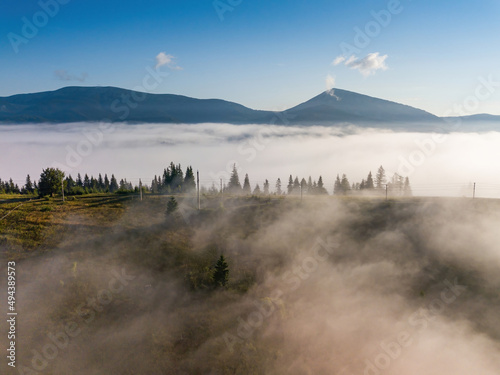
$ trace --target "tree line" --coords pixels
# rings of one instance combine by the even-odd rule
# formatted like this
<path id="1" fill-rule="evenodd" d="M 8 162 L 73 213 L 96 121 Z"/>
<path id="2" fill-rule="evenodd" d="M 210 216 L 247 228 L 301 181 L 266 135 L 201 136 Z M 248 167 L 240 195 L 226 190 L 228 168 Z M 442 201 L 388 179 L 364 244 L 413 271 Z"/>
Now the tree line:
<path id="1" fill-rule="evenodd" d="M 21 188 L 10 179 L 6 181 L 0 180 L 0 193 L 7 194 L 29 194 L 41 196 L 52 196 L 60 194 L 64 191 L 65 195 L 80 195 L 96 193 L 137 193 L 142 189 L 144 193 L 163 194 L 177 194 L 193 192 L 196 188 L 196 183 L 192 166 L 188 166 L 184 173 L 180 164 L 171 163 L 160 175 L 155 175 L 150 185 L 140 183 L 140 186 L 135 186 L 125 179 L 118 180 L 113 173 L 109 179 L 107 174 L 99 174 L 97 178 L 86 174 L 82 177 L 79 172 L 75 180 L 71 175 L 66 176 L 64 172 L 56 168 L 47 168 L 43 170 L 38 181 L 32 181 L 30 175 L 26 177 L 25 185 Z M 280 177 L 275 182 L 273 192 L 271 192 L 270 182 L 266 179 L 261 188 L 258 183 L 252 188 L 248 174 L 245 174 L 242 184 L 235 164 L 234 166 L 229 181 L 222 186 L 223 193 L 234 195 L 306 195 L 328 195 L 329 193 L 325 187 L 321 175 L 317 180 L 301 178 L 289 176 L 287 185 L 283 186 Z M 351 184 L 345 174 L 337 175 L 333 190 L 333 195 L 382 194 L 386 189 L 393 195 L 412 196 L 409 178 L 401 176 L 396 173 L 388 180 L 384 168 L 380 165 L 374 177 L 371 172 L 360 182 Z M 211 188 L 200 187 L 203 194 L 219 194 L 221 189 L 213 183 Z"/>
<path id="2" fill-rule="evenodd" d="M 333 195 L 347 195 L 374 194 L 381 193 L 387 190 L 393 195 L 411 196 L 412 194 L 409 178 L 401 176 L 396 173 L 389 179 L 386 177 L 386 173 L 384 168 L 380 165 L 374 178 L 371 171 L 370 171 L 365 179 L 360 182 L 351 184 L 344 173 L 341 178 L 337 175 L 334 186 Z M 310 175 L 308 179 L 290 176 L 285 191 L 280 178 L 276 179 L 274 194 L 279 195 L 325 195 L 329 194 L 323 183 L 322 175 L 317 180 L 313 180 Z M 223 186 L 223 191 L 231 194 L 256 195 L 266 195 L 270 194 L 269 188 L 270 184 L 267 178 L 264 182 L 262 191 L 258 183 L 252 191 L 248 174 L 245 174 L 243 185 L 241 185 L 236 165 L 234 165 L 228 184 Z M 220 190 L 213 183 L 212 188 L 206 192 L 212 193 L 216 193 Z"/>

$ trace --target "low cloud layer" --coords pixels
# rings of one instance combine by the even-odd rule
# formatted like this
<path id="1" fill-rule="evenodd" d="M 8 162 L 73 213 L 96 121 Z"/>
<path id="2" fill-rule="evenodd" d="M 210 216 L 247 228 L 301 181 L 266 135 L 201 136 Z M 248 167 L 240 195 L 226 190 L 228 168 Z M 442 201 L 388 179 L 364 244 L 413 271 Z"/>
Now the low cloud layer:
<path id="1" fill-rule="evenodd" d="M 500 240 L 497 228 L 500 224 L 496 206 L 468 201 L 408 202 L 390 203 L 324 199 L 296 205 L 285 202 L 257 209 L 250 205 L 228 208 L 223 213 L 179 230 L 163 225 L 162 205 L 155 201 L 133 204 L 112 231 L 89 237 L 83 224 L 57 249 L 18 264 L 18 298 L 21 313 L 18 366 L 34 368 L 42 373 L 101 374 L 222 374 L 229 373 L 349 375 L 450 374 L 497 375 L 500 364 L 500 326 L 497 319 L 500 257 L 496 245 Z M 217 257 L 221 251 L 228 258 L 233 286 L 248 277 L 255 280 L 246 292 L 212 292 L 202 289 L 193 292 L 188 286 L 197 276 L 184 257 Z M 175 239 L 181 237 L 189 233 L 189 243 L 179 244 Z M 68 218 L 74 225 L 84 223 L 78 216 Z"/>
<path id="2" fill-rule="evenodd" d="M 421 195 L 468 196 L 472 195 L 472 184 L 476 181 L 476 197 L 499 197 L 500 169 L 494 161 L 500 159 L 500 133 L 453 133 L 438 137 L 432 133 L 393 132 L 381 129 L 364 129 L 353 127 L 302 127 L 212 124 L 185 125 L 159 124 L 128 125 L 114 124 L 112 130 L 102 132 L 97 124 L 76 124 L 44 125 L 0 126 L 1 169 L 0 178 L 5 179 L 12 177 L 16 183 L 23 184 L 28 173 L 37 180 L 42 169 L 56 164 L 75 177 L 78 172 L 96 176 L 100 173 L 113 173 L 137 184 L 140 178 L 148 183 L 172 161 L 179 163 L 185 168 L 189 165 L 200 171 L 202 183 L 207 186 L 220 183 L 220 178 L 228 181 L 233 164 L 237 164 L 242 172 L 249 174 L 252 186 L 267 179 L 274 185 L 277 178 L 287 182 L 289 175 L 317 179 L 320 174 L 330 195 L 337 174 L 346 173 L 350 182 L 360 182 L 370 171 L 374 172 L 382 164 L 390 177 L 395 172 L 410 178 L 414 194 Z"/>

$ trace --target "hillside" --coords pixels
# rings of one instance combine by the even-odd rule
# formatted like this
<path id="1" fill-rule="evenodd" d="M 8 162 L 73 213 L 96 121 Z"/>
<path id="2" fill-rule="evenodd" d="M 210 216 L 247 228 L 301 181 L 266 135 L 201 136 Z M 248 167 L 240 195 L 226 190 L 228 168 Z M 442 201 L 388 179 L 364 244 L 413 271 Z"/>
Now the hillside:
<path id="1" fill-rule="evenodd" d="M 215 99 L 197 99 L 173 94 L 145 94 L 112 87 L 67 87 L 54 91 L 10 96 L 0 98 L 0 122 L 9 123 L 40 123 L 87 122 L 102 121 L 148 123 L 196 123 L 211 122 L 237 124 L 280 124 L 305 125 L 318 124 L 327 125 L 345 123 L 360 125 L 379 123 L 424 123 L 440 119 L 424 111 L 408 106 L 339 89 L 323 93 L 308 101 L 281 113 L 254 110 L 236 103 Z"/>
<path id="2" fill-rule="evenodd" d="M 24 94 L 0 98 L 0 121 L 16 123 L 37 123 L 46 122 L 53 123 L 105 121 L 120 122 L 167 123 L 195 123 L 210 122 L 239 124 L 246 123 L 265 123 L 270 121 L 273 114 L 269 112 L 253 110 L 238 104 L 216 99 L 196 99 L 178 95 L 164 94 L 145 94 L 112 87 L 67 87 L 55 91 L 32 94 Z"/>
<path id="3" fill-rule="evenodd" d="M 393 123 L 397 122 L 404 123 L 411 123 L 439 121 L 439 118 L 427 112 L 409 106 L 348 91 L 339 89 L 336 89 L 324 92 L 308 101 L 285 111 L 292 119 L 293 122 L 299 124 L 323 124 L 343 122 L 360 123 L 372 122 L 387 123 Z"/>

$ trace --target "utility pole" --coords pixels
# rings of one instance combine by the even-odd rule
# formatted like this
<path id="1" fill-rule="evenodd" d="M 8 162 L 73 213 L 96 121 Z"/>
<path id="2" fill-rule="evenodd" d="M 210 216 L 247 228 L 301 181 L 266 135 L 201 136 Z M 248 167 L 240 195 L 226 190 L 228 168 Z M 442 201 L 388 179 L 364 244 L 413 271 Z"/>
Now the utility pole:
<path id="1" fill-rule="evenodd" d="M 143 199 L 142 184 L 142 182 L 140 178 L 139 181 L 139 183 L 140 197 L 141 202 Z"/>
<path id="2" fill-rule="evenodd" d="M 476 184 L 474 181 L 473 188 L 473 199 L 475 199 L 476 185 Z"/>
<path id="3" fill-rule="evenodd" d="M 65 202 L 64 189 L 64 181 L 63 177 L 61 177 L 62 191 L 62 201 Z"/>
<path id="4" fill-rule="evenodd" d="M 199 172 L 197 169 L 197 198 L 198 206 L 198 210 L 200 210 L 200 189 L 199 176 Z"/>
<path id="5" fill-rule="evenodd" d="M 300 187 L 301 201 L 302 203 L 303 197 L 303 185 L 301 181 Z"/>
<path id="6" fill-rule="evenodd" d="M 386 190 L 385 188 L 386 196 L 386 200 L 388 200 L 388 184 L 386 184 Z"/>

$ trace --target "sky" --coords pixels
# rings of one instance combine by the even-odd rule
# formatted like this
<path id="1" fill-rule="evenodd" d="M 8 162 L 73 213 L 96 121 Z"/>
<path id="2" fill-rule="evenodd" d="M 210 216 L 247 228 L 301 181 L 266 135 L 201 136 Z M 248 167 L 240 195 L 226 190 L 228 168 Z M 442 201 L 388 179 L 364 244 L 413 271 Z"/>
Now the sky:
<path id="1" fill-rule="evenodd" d="M 4 0 L 0 6 L 0 96 L 54 90 L 66 86 L 113 86 L 155 93 L 171 93 L 200 98 L 218 98 L 236 102 L 255 109 L 282 110 L 298 105 L 327 89 L 340 88 L 413 106 L 438 115 L 468 115 L 478 113 L 500 114 L 500 50 L 497 45 L 500 32 L 500 1 L 425 0 L 317 1 L 212 0 L 144 1 L 47 0 L 24 2 Z M 144 85 L 144 79 L 156 71 L 156 85 Z"/>

